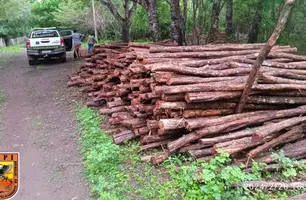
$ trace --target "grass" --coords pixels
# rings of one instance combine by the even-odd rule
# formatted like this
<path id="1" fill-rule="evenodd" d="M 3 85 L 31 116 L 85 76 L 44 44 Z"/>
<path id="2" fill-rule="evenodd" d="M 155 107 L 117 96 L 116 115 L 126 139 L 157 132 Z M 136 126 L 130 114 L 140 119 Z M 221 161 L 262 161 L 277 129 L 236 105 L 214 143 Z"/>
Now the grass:
<path id="1" fill-rule="evenodd" d="M 4 103 L 7 97 L 6 97 L 5 93 L 1 90 L 0 91 L 0 104 Z"/>
<path id="2" fill-rule="evenodd" d="M 265 164 L 257 163 L 253 165 L 251 174 L 243 171 L 244 166 L 234 166 L 228 165 L 231 160 L 228 154 L 222 153 L 214 158 L 209 162 L 193 162 L 191 158 L 185 157 L 181 155 L 177 156 L 171 157 L 158 167 L 154 167 L 149 164 L 140 161 L 141 154 L 139 150 L 139 144 L 135 142 L 129 142 L 119 146 L 114 144 L 111 137 L 107 135 L 104 131 L 100 129 L 100 124 L 104 119 L 94 110 L 82 106 L 78 106 L 77 111 L 77 119 L 79 123 L 80 141 L 81 152 L 84 158 L 85 173 L 90 184 L 92 193 L 92 199 L 105 200 L 155 199 L 166 200 L 184 199 L 189 200 L 206 199 L 210 200 L 219 199 L 232 199 L 230 200 L 285 198 L 288 196 L 301 193 L 306 191 L 305 189 L 297 191 L 263 191 L 258 189 L 252 190 L 242 187 L 238 188 L 232 187 L 232 183 L 254 180 L 280 180 L 285 181 L 292 180 L 301 176 L 305 177 L 306 166 L 296 163 L 296 161 L 286 158 L 282 153 L 274 157 L 286 166 L 276 173 L 268 173 L 263 170 Z M 187 160 L 188 165 L 184 166 Z M 296 169 L 292 166 L 298 166 Z"/>
<path id="3" fill-rule="evenodd" d="M 25 47 L 25 45 L 23 44 L 19 44 L 21 45 L 14 45 L 6 47 L 0 47 L 0 54 L 7 54 L 12 55 L 17 54 L 23 51 Z"/>
<path id="4" fill-rule="evenodd" d="M 40 129 L 42 126 L 42 122 L 39 116 L 37 116 L 33 118 L 32 121 L 32 127 L 35 129 Z"/>

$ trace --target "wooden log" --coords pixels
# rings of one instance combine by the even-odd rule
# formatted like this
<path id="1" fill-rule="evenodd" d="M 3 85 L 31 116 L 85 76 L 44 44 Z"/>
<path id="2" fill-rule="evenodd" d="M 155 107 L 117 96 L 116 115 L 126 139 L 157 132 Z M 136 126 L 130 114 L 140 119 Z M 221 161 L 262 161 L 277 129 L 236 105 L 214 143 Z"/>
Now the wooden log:
<path id="1" fill-rule="evenodd" d="M 300 107 L 293 109 L 284 110 L 278 111 L 271 111 L 268 113 L 264 115 L 256 116 L 252 116 L 234 121 L 229 122 L 214 126 L 212 126 L 192 132 L 174 141 L 169 143 L 167 146 L 170 152 L 176 151 L 178 149 L 189 143 L 193 142 L 205 136 L 214 134 L 226 131 L 231 131 L 236 130 L 243 127 L 254 124 L 267 121 L 274 119 L 288 117 L 292 117 L 300 115 L 305 113 L 306 111 L 306 106 L 300 106 Z M 301 116 L 301 119 L 294 119 L 299 121 L 302 123 L 305 118 Z M 262 138 L 267 135 L 258 135 L 258 138 Z M 296 122 L 292 122 L 294 123 L 289 123 L 293 125 L 299 124 Z M 271 132 L 266 131 L 269 133 Z M 257 139 L 256 136 L 255 139 Z"/>
<path id="2" fill-rule="evenodd" d="M 193 150 L 189 150 L 188 153 L 189 155 L 195 158 L 198 158 L 212 155 L 212 148 L 203 148 L 205 149 Z"/>
<path id="3" fill-rule="evenodd" d="M 116 144 L 120 144 L 124 142 L 134 138 L 135 136 L 132 131 L 128 130 L 124 131 L 120 132 L 122 133 L 114 134 L 113 137 L 113 142 Z"/>
<path id="4" fill-rule="evenodd" d="M 158 125 L 158 121 L 156 120 L 147 120 L 147 126 L 149 130 L 155 130 L 159 128 Z"/>
<path id="5" fill-rule="evenodd" d="M 132 118 L 134 119 L 131 119 L 125 120 L 121 122 L 122 125 L 129 128 L 133 128 L 133 129 L 142 127 L 146 125 L 146 121 L 142 119 Z"/>
<path id="6" fill-rule="evenodd" d="M 166 140 L 175 138 L 179 137 L 179 133 L 178 135 L 159 135 L 155 134 L 153 135 L 145 135 L 140 138 L 140 143 L 142 144 L 146 144 L 158 142 Z"/>
<path id="7" fill-rule="evenodd" d="M 302 200 L 306 199 L 306 193 L 305 193 L 291 197 L 287 198 L 287 200 Z"/>
<path id="8" fill-rule="evenodd" d="M 171 119 L 161 119 L 158 124 L 159 128 L 164 131 L 169 130 L 173 130 L 177 129 L 184 128 L 185 124 L 184 126 L 185 121 L 184 118 L 177 119 L 173 118 Z"/>
<path id="9" fill-rule="evenodd" d="M 235 114 L 222 117 L 198 118 L 185 120 L 185 126 L 187 129 L 187 130 L 191 131 L 198 128 L 201 128 L 209 126 L 214 126 L 228 122 L 242 119 L 246 117 L 258 115 L 264 115 L 270 112 L 268 111 L 257 111 L 255 112 L 251 112 L 239 114 Z"/>
<path id="10" fill-rule="evenodd" d="M 178 65 L 170 64 L 165 64 L 163 65 L 157 65 L 152 67 L 152 72 L 163 71 L 169 72 L 173 72 L 179 74 L 192 75 L 204 77 L 224 77 L 236 75 L 246 75 L 252 70 L 249 68 L 243 67 L 239 68 L 229 69 L 219 70 L 207 69 L 207 67 L 195 68 L 187 67 L 182 65 L 176 64 Z"/>
<path id="11" fill-rule="evenodd" d="M 306 187 L 306 181 L 288 182 L 281 182 L 263 181 L 247 181 L 249 182 L 239 183 L 234 183 L 233 186 L 236 187 L 243 187 L 251 189 L 257 189 L 274 190 L 295 190 L 299 189 L 304 188 Z"/>
<path id="12" fill-rule="evenodd" d="M 179 128 L 181 129 L 167 130 L 166 131 L 159 129 L 157 130 L 157 134 L 160 135 L 165 135 L 182 134 L 186 133 L 186 130 L 183 128 Z"/>
<path id="13" fill-rule="evenodd" d="M 145 126 L 143 127 L 137 128 L 133 130 L 133 133 L 137 136 L 141 135 L 145 135 L 145 134 L 149 133 L 149 129 Z"/>
<path id="14" fill-rule="evenodd" d="M 289 119 L 284 120 L 280 122 L 268 125 L 269 126 L 269 130 L 263 131 L 262 132 L 258 131 L 254 132 L 252 136 L 252 141 L 256 142 L 261 140 L 271 134 L 276 130 L 280 130 L 280 128 L 286 128 L 294 126 L 302 123 L 306 121 L 306 117 L 304 116 L 302 117 L 293 117 Z"/>
<path id="15" fill-rule="evenodd" d="M 206 117 L 217 116 L 229 114 L 233 114 L 234 113 L 234 109 L 208 109 L 204 110 L 184 110 L 183 113 L 183 117 L 186 118 L 193 118 Z"/>
<path id="16" fill-rule="evenodd" d="M 265 142 L 267 142 L 271 140 L 275 134 L 273 136 L 271 135 L 267 137 L 260 141 L 254 142 L 252 142 L 252 138 L 250 137 L 245 137 L 229 141 L 220 143 L 214 145 L 212 149 L 213 149 L 213 154 L 216 155 L 218 154 L 218 149 L 222 150 L 222 151 L 231 155 L 242 151 L 249 148 L 257 146 Z"/>
<path id="17" fill-rule="evenodd" d="M 185 100 L 188 102 L 186 103 L 201 102 L 213 101 L 222 100 L 233 99 L 241 96 L 241 92 L 237 91 L 238 92 L 205 92 L 191 93 L 187 93 L 185 96 Z"/>
<path id="18" fill-rule="evenodd" d="M 100 111 L 100 114 L 104 115 L 106 114 L 110 115 L 110 114 L 118 112 L 121 112 L 125 111 L 125 106 L 117 106 L 119 107 L 114 107 L 110 109 L 106 108 L 102 108 L 98 111 Z"/>
<path id="19" fill-rule="evenodd" d="M 191 150 L 199 150 L 205 148 L 213 146 L 211 145 L 204 145 L 200 143 L 196 143 L 196 144 L 187 145 L 179 149 L 179 152 L 182 153 L 187 152 Z"/>
<path id="20" fill-rule="evenodd" d="M 156 142 L 145 145 L 140 146 L 140 150 L 146 150 L 158 147 L 166 144 L 172 140 L 166 140 L 164 141 Z"/>
<path id="21" fill-rule="evenodd" d="M 197 92 L 202 92 L 223 91 L 240 91 L 244 88 L 244 84 L 238 83 L 233 84 L 221 82 L 214 82 L 212 83 L 208 83 L 194 84 L 178 86 L 155 86 L 153 90 L 155 94 L 176 94 L 180 93 Z M 306 86 L 305 85 L 295 84 L 257 84 L 252 87 L 256 91 L 271 91 L 271 92 L 275 91 L 294 90 L 294 91 L 299 90 L 305 91 L 306 90 Z"/>
<path id="22" fill-rule="evenodd" d="M 286 167 L 285 165 L 281 163 L 276 163 L 278 164 L 269 164 L 265 166 L 263 170 L 266 171 L 272 172 L 273 171 L 279 171 L 285 167 Z M 298 163 L 294 163 L 293 162 L 292 167 L 296 167 L 300 165 L 301 164 L 306 164 L 306 160 L 305 159 L 303 160 L 298 160 Z M 247 168 L 242 171 L 244 171 L 248 173 L 251 173 L 252 172 L 252 168 Z"/>
<path id="23" fill-rule="evenodd" d="M 156 109 L 168 109 L 177 110 L 181 110 L 187 107 L 186 103 L 184 102 L 171 102 L 161 101 L 157 101 L 155 107 L 156 105 Z"/>
<path id="24" fill-rule="evenodd" d="M 250 50 L 230 51 L 218 51 L 198 52 L 187 52 L 167 53 L 162 53 L 150 54 L 150 57 L 159 58 L 210 58 L 223 57 L 237 55 L 246 55 L 248 54 L 259 53 L 259 52 L 258 48 L 257 50 Z M 275 49 L 272 51 L 278 52 L 296 52 L 296 49 L 294 48 L 290 48 L 288 49 Z M 287 57 L 281 57 L 283 58 L 289 58 Z M 280 57 L 276 57 L 279 58 L 281 58 Z"/>
<path id="25" fill-rule="evenodd" d="M 288 144 L 282 148 L 281 149 L 284 153 L 285 156 L 289 158 L 300 159 L 305 158 L 306 156 L 306 139 L 304 139 L 295 142 L 291 144 Z M 267 164 L 269 164 L 275 162 L 276 162 L 276 160 L 272 153 L 270 153 L 268 154 L 254 160 L 257 162 L 263 162 Z"/>
<path id="26" fill-rule="evenodd" d="M 169 155 L 167 152 L 164 152 L 164 153 L 160 155 L 154 156 L 151 158 L 151 162 L 153 165 L 157 165 L 161 163 L 167 159 Z"/>
<path id="27" fill-rule="evenodd" d="M 121 100 L 116 100 L 118 101 L 108 102 L 106 104 L 108 108 L 111 108 L 125 105 L 125 103 Z"/>
<path id="28" fill-rule="evenodd" d="M 260 79 L 266 82 L 267 83 L 281 83 L 285 84 L 288 83 L 301 84 L 305 84 L 306 82 L 305 80 L 294 80 L 286 78 L 282 78 L 273 76 L 268 74 L 263 73 L 263 74 L 260 75 Z"/>
<path id="29" fill-rule="evenodd" d="M 212 51 L 227 51 L 244 50 L 248 50 L 259 49 L 265 44 L 259 44 L 261 45 L 256 44 L 254 45 L 250 44 L 246 45 L 236 45 L 228 44 L 230 45 L 224 44 L 222 45 L 215 45 L 195 46 L 190 46 L 170 47 L 159 47 L 161 46 L 155 47 L 150 47 L 150 53 L 167 53 L 186 52 L 193 52 Z"/>
<path id="30" fill-rule="evenodd" d="M 204 83 L 215 82 L 230 81 L 241 82 L 246 81 L 246 77 L 245 76 L 233 77 L 206 77 L 208 78 L 193 76 L 182 76 L 172 77 L 172 75 L 168 78 L 167 83 L 167 85 L 182 85 L 187 84 Z"/>
<path id="31" fill-rule="evenodd" d="M 295 97 L 277 96 L 252 96 L 248 97 L 248 103 L 263 104 L 305 104 L 306 102 L 306 97 Z"/>
<path id="32" fill-rule="evenodd" d="M 185 99 L 185 94 L 181 93 L 181 94 L 170 95 L 162 94 L 161 96 L 161 100 L 169 102 L 173 102 L 184 101 Z"/>
<path id="33" fill-rule="evenodd" d="M 294 141 L 303 137 L 304 135 L 302 134 L 305 127 L 305 125 L 300 125 L 294 127 L 290 130 L 276 138 L 250 151 L 247 155 L 248 155 L 248 159 L 251 159 L 257 156 L 261 153 L 272 148 L 281 144 L 288 143 Z"/>

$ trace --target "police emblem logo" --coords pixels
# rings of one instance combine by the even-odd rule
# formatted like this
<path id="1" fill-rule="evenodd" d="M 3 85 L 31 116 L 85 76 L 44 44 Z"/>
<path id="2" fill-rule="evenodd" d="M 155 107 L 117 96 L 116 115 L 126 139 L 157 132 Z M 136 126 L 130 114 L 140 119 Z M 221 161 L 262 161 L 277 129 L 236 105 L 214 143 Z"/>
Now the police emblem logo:
<path id="1" fill-rule="evenodd" d="M 0 200 L 4 200 L 11 199 L 17 193 L 19 186 L 19 154 L 17 153 L 0 153 Z"/>

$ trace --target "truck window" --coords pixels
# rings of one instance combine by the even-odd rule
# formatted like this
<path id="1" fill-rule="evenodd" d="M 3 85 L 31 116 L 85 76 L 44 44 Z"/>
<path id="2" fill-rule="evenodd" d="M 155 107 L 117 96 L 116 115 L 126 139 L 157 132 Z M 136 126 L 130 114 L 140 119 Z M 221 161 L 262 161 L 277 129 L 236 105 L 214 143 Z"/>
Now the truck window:
<path id="1" fill-rule="evenodd" d="M 55 37 L 59 37 L 59 35 L 57 31 L 53 30 L 39 30 L 37 31 L 33 31 L 32 33 L 32 37 L 30 38 L 46 38 Z"/>

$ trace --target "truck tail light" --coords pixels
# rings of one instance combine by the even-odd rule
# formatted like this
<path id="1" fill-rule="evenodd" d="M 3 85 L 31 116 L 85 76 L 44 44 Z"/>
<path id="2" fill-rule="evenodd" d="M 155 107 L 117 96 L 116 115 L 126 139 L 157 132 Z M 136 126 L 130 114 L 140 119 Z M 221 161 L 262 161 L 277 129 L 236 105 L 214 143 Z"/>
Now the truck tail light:
<path id="1" fill-rule="evenodd" d="M 61 46 L 65 46 L 64 41 L 64 39 L 62 38 L 60 38 L 60 44 Z"/>
<path id="2" fill-rule="evenodd" d="M 30 40 L 27 40 L 26 43 L 26 48 L 30 48 L 31 47 Z"/>

